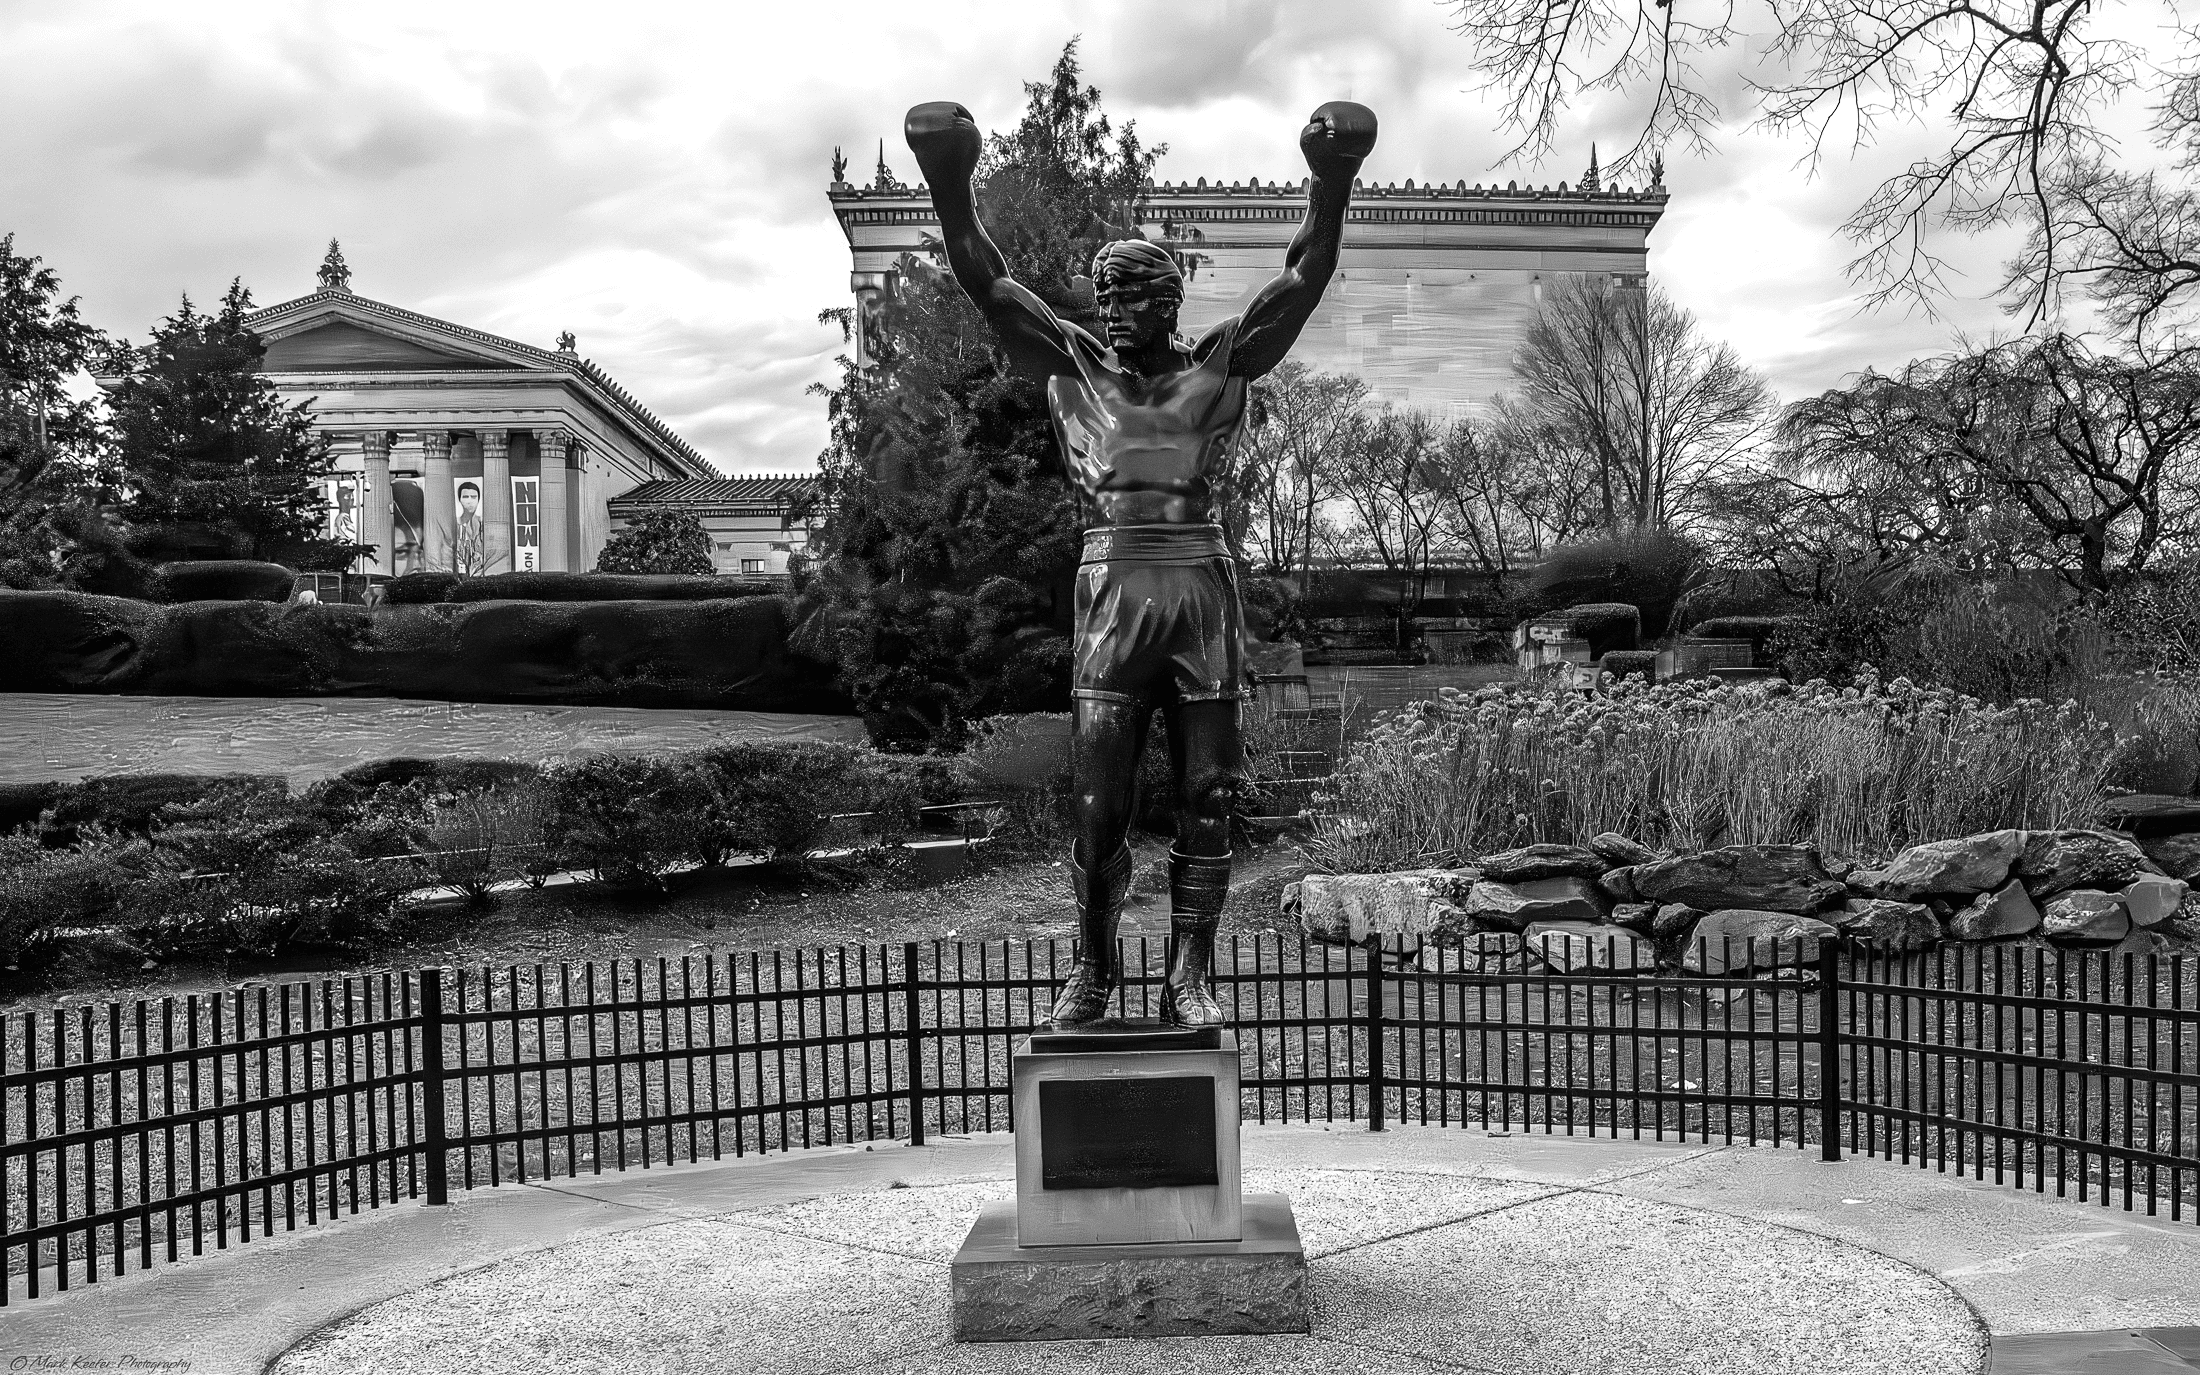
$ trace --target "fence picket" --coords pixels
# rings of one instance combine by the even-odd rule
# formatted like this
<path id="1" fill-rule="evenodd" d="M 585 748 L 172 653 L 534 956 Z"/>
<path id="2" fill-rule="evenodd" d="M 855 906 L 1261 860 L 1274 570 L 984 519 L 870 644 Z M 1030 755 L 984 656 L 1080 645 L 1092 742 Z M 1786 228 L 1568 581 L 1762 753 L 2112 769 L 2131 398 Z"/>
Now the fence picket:
<path id="1" fill-rule="evenodd" d="M 642 960 L 610 962 L 605 990 L 594 962 L 535 970 L 530 1007 L 514 964 L 499 1005 L 494 968 L 408 972 L 257 990 L 148 1002 L 0 1020 L 0 1302 L 138 1269 L 269 1235 L 280 1190 L 286 1229 L 387 1200 L 449 1201 L 451 1151 L 461 1153 L 460 1188 L 551 1174 L 561 1142 L 569 1178 L 585 1138 L 594 1172 L 628 1167 L 628 1133 L 639 1133 L 641 1168 L 699 1158 L 706 1123 L 715 1160 L 731 1131 L 733 1155 L 892 1135 L 926 1141 L 932 1100 L 947 1131 L 1009 1126 L 1007 1057 L 1059 987 L 1063 949 L 1052 941 L 990 947 L 903 946 L 790 953 L 727 959 L 648 982 Z M 1814 991 L 1786 970 L 1761 978 L 1766 949 L 1698 946 L 1692 970 L 1639 979 L 1593 957 L 1580 967 L 1489 949 L 1289 947 L 1266 935 L 1225 944 L 1217 974 L 1249 1058 L 1243 1089 L 1254 1120 L 1359 1120 L 1381 1132 L 1398 1116 L 1484 1127 L 1644 1134 L 1753 1140 L 1869 1155 L 1969 1173 L 2002 1181 L 2185 1218 L 2200 1199 L 2200 969 L 2190 957 L 1898 956 L 1821 944 Z M 1148 1011 L 1160 976 L 1146 941 L 1123 953 L 1122 1008 Z"/>

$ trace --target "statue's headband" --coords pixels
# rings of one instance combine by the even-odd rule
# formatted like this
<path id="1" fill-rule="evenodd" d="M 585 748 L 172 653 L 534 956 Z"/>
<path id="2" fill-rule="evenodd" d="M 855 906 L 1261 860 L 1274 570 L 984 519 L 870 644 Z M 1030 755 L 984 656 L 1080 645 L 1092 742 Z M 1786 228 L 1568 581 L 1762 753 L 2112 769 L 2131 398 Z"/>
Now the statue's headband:
<path id="1" fill-rule="evenodd" d="M 1167 296 L 1180 302 L 1184 293 L 1184 275 L 1173 257 L 1164 248 L 1143 239 L 1127 239 L 1102 245 L 1093 259 L 1091 275 L 1096 291 L 1104 293 L 1112 289 Z"/>

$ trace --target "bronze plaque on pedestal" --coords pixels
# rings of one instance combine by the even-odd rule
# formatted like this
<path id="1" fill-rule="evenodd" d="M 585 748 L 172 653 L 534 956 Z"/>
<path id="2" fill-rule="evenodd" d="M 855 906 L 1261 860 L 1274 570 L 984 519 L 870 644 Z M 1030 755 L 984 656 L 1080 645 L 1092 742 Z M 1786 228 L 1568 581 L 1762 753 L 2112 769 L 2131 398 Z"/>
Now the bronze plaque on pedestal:
<path id="1" fill-rule="evenodd" d="M 1176 1077 L 1049 1081 L 1038 1085 L 1043 1190 L 1212 1186 L 1219 1183 L 1213 1079 L 1210 1075 Z"/>

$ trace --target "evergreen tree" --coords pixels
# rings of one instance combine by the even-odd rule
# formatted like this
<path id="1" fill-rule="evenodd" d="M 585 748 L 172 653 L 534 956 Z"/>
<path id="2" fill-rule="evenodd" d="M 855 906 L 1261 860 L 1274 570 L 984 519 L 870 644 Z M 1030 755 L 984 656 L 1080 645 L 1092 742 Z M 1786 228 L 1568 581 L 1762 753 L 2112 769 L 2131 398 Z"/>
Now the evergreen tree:
<path id="1" fill-rule="evenodd" d="M 98 439 L 94 403 L 70 396 L 67 385 L 105 344 L 100 332 L 80 319 L 77 298 L 60 299 L 58 277 L 37 258 L 16 255 L 13 235 L 0 236 L 0 587 L 29 588 L 75 585 L 89 575 L 92 582 L 119 554 L 116 537 L 98 510 L 91 467 Z"/>
<path id="2" fill-rule="evenodd" d="M 116 352 L 124 374 L 111 399 L 112 443 L 105 474 L 132 529 L 131 546 L 151 556 L 267 559 L 306 568 L 343 567 L 364 548 L 320 537 L 325 502 L 318 484 L 335 470 L 325 439 L 314 434 L 307 401 L 286 406 L 272 384 L 257 374 L 266 346 L 244 320 L 253 307 L 249 292 L 234 280 L 215 314 L 200 314 L 186 296 L 176 314 L 157 325 L 147 346 Z"/>
<path id="3" fill-rule="evenodd" d="M 595 569 L 597 573 L 710 575 L 716 572 L 711 556 L 712 540 L 699 519 L 689 511 L 673 509 L 648 510 L 610 537 L 600 555 Z"/>
<path id="4" fill-rule="evenodd" d="M 838 387 L 813 389 L 827 397 L 832 442 L 821 459 L 826 517 L 816 545 L 821 561 L 804 594 L 805 638 L 835 661 L 877 739 L 905 746 L 953 744 L 971 718 L 1000 712 L 1067 709 L 1071 596 L 1081 522 L 1053 440 L 1042 380 L 1013 370 L 981 317 L 939 263 L 911 257 L 902 261 L 897 290 L 879 309 L 875 366 L 864 370 L 845 357 Z M 1116 132 L 1102 112 L 1100 91 L 1082 84 L 1073 40 L 1045 82 L 1026 84 L 1027 108 L 1015 131 L 992 137 L 979 172 L 981 213 L 1016 278 L 1066 318 L 1096 329 L 1095 303 L 1078 282 L 1101 243 L 1135 235 L 1138 199 L 1163 148 L 1143 149 L 1132 125 Z M 853 329 L 852 311 L 834 310 L 820 317 Z"/>

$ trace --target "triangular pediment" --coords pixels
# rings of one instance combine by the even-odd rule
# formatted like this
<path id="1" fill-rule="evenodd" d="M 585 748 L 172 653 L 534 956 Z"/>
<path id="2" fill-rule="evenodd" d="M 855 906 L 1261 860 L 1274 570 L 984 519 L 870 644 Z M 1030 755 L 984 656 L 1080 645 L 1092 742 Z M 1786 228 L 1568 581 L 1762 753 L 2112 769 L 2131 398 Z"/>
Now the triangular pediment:
<path id="1" fill-rule="evenodd" d="M 268 346 L 261 370 L 271 373 L 325 373 L 532 370 L 558 366 L 553 354 L 363 298 L 326 294 L 275 307 L 256 315 L 251 322 Z"/>

